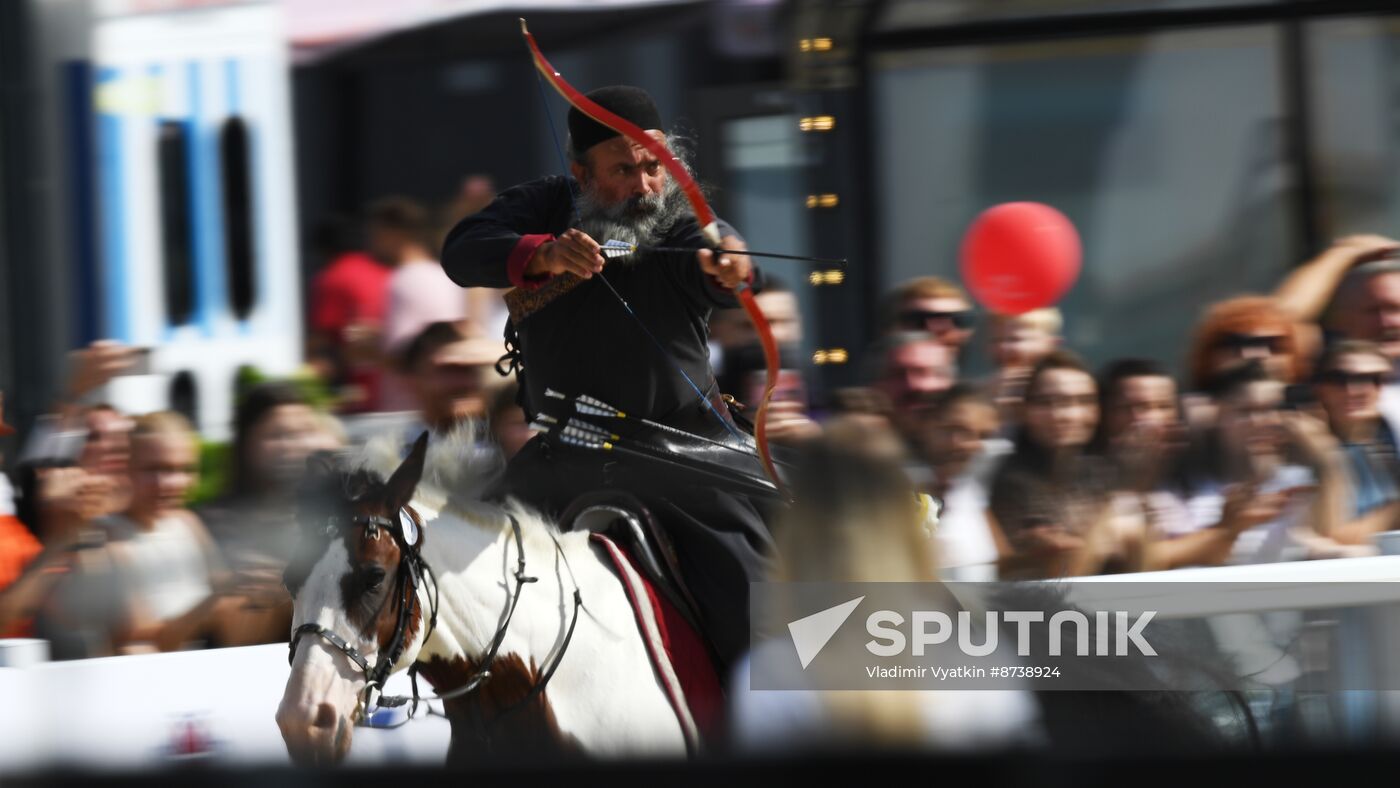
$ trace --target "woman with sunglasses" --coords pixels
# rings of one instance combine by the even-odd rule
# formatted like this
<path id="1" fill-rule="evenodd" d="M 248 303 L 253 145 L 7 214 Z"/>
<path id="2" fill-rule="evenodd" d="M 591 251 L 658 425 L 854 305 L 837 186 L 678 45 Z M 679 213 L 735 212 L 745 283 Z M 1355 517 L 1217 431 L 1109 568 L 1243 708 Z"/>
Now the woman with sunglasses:
<path id="1" fill-rule="evenodd" d="M 1212 390 L 1221 376 L 1249 362 L 1257 362 L 1270 379 L 1286 384 L 1294 384 L 1305 378 L 1307 370 L 1304 336 L 1300 327 L 1272 298 L 1264 296 L 1243 296 L 1219 302 L 1209 308 L 1196 326 L 1187 360 L 1190 389 L 1182 398 L 1183 415 L 1188 426 L 1198 430 L 1207 430 L 1214 426 L 1216 415 L 1216 400 L 1204 393 Z"/>
<path id="2" fill-rule="evenodd" d="M 1256 358 L 1271 378 L 1286 384 L 1296 383 L 1304 376 L 1306 364 L 1300 348 L 1301 341 L 1298 326 L 1271 298 L 1262 296 L 1244 296 L 1220 302 L 1212 306 L 1197 325 L 1189 356 L 1189 363 L 1192 387 L 1199 391 L 1207 390 L 1218 375 Z"/>
<path id="3" fill-rule="evenodd" d="M 1372 534 L 1400 526 L 1400 465 L 1397 461 L 1395 436 L 1379 413 L 1380 391 L 1392 372 L 1390 363 L 1376 343 L 1345 339 L 1330 346 L 1319 362 L 1312 389 L 1330 430 L 1340 444 L 1349 491 L 1349 502 L 1352 521 L 1340 529 L 1336 537 L 1340 542 L 1367 543 Z"/>

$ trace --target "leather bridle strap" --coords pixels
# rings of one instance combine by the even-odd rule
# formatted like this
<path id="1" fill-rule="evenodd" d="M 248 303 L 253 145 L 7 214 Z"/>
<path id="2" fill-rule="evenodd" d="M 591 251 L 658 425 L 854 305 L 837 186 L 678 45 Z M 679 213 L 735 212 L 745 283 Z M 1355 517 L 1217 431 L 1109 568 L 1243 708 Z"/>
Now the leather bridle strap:
<path id="1" fill-rule="evenodd" d="M 302 636 L 308 634 L 316 635 L 324 639 L 346 656 L 366 674 L 371 673 L 371 668 L 366 658 L 334 632 L 316 623 L 308 623 L 297 628 L 293 633 L 290 646 L 289 663 L 293 662 L 295 657 L 297 644 Z"/>
<path id="2" fill-rule="evenodd" d="M 335 632 L 315 623 L 304 624 L 293 632 L 290 642 L 289 663 L 293 661 L 300 638 L 308 634 L 319 636 L 343 654 L 366 675 L 367 683 L 361 699 L 367 703 L 370 691 L 381 688 L 404 649 L 411 604 L 418 588 L 431 578 L 430 619 L 425 638 L 435 629 L 439 605 L 438 583 L 429 565 L 406 541 L 401 531 L 384 518 L 366 518 L 367 527 L 387 527 L 401 546 L 400 577 L 401 603 L 394 636 L 385 654 L 371 667 L 365 657 Z M 418 693 L 416 663 L 409 671 L 413 692 L 412 696 L 379 695 L 375 707 L 394 708 L 411 703 L 409 717 L 394 728 L 411 720 L 420 701 L 450 700 L 473 692 L 492 676 L 491 670 L 502 646 L 526 584 L 537 582 L 539 578 L 527 575 L 522 531 L 516 516 L 508 514 L 518 557 L 514 575 L 515 585 L 505 616 L 490 642 L 479 667 L 463 685 L 448 691 L 425 697 Z M 502 712 L 497 720 L 531 701 L 542 693 L 559 666 L 572 640 L 582 607 L 581 593 L 576 581 L 573 595 L 574 607 L 570 623 L 560 647 L 549 667 L 524 698 Z M 555 547 L 567 566 L 568 560 L 556 538 Z"/>
<path id="3" fill-rule="evenodd" d="M 523 543 L 518 522 L 512 515 L 510 519 L 519 555 L 516 573 L 516 588 L 505 618 L 482 661 L 482 665 L 466 683 L 454 689 L 427 697 L 419 696 L 416 665 L 410 671 L 413 696 L 381 696 L 378 706 L 392 708 L 412 702 L 410 718 L 419 701 L 447 700 L 466 695 L 480 687 L 491 675 L 491 668 L 510 624 L 524 584 L 528 582 L 536 582 L 537 578 L 526 576 Z M 528 703 L 543 693 L 562 661 L 570 646 L 582 608 L 581 592 L 565 554 L 556 537 L 554 544 L 574 582 L 573 609 L 569 626 L 552 662 L 527 694 L 495 717 L 492 722 L 497 722 Z"/>
<path id="4" fill-rule="evenodd" d="M 390 671 L 401 655 L 406 643 L 407 630 L 417 589 L 426 577 L 431 577 L 431 569 L 405 537 L 402 525 L 380 516 L 369 516 L 351 521 L 356 524 L 363 523 L 368 530 L 386 529 L 399 545 L 401 556 L 399 566 L 399 610 L 394 635 L 384 655 L 372 667 L 363 655 L 338 634 L 316 623 L 304 624 L 293 631 L 289 644 L 289 664 L 294 661 L 300 640 L 304 635 L 311 634 L 322 638 L 343 654 L 366 675 L 369 687 L 382 687 Z M 425 638 L 435 629 L 438 608 L 437 585 L 434 577 L 430 618 Z M 340 526 L 332 519 L 327 525 L 327 532 L 331 533 Z"/>

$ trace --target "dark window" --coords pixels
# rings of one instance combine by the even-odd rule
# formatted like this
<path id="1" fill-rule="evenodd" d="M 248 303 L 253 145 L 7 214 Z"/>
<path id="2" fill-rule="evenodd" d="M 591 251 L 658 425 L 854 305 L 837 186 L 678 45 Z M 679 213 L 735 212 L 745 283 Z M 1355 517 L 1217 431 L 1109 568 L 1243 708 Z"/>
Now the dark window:
<path id="1" fill-rule="evenodd" d="M 194 313 L 193 244 L 190 208 L 189 136 L 187 124 L 179 121 L 162 121 L 159 127 L 158 148 L 161 230 L 163 245 L 163 279 L 166 311 L 171 325 L 190 323 Z"/>
<path id="2" fill-rule="evenodd" d="M 197 428 L 199 423 L 197 384 L 193 375 L 188 371 L 182 371 L 175 375 L 170 385 L 170 391 L 169 395 L 170 409 L 183 415 Z"/>
<path id="3" fill-rule="evenodd" d="M 253 214 L 248 126 L 241 118 L 233 117 L 224 123 L 220 137 L 227 272 L 230 307 L 237 318 L 244 319 L 251 313 L 256 297 Z"/>

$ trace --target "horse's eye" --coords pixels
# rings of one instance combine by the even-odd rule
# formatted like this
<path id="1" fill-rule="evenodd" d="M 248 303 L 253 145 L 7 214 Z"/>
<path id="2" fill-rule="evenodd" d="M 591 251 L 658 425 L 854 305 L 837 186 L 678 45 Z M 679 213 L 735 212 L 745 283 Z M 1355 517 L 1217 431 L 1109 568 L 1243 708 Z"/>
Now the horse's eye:
<path id="1" fill-rule="evenodd" d="M 380 566 L 376 565 L 371 565 L 366 567 L 361 571 L 362 581 L 366 590 L 373 591 L 378 589 L 381 585 L 386 575 L 386 571 Z"/>

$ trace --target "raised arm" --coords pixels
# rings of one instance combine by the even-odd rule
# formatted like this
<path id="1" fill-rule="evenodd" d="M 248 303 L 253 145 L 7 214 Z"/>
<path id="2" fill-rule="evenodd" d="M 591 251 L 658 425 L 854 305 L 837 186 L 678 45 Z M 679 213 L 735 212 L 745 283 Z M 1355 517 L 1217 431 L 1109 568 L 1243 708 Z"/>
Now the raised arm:
<path id="1" fill-rule="evenodd" d="M 1333 245 L 1311 260 L 1292 271 L 1276 289 L 1274 295 L 1277 302 L 1300 322 L 1316 322 L 1320 319 L 1345 275 L 1354 266 L 1379 259 L 1400 250 L 1400 241 L 1377 235 L 1356 235 L 1338 239 Z"/>
<path id="2" fill-rule="evenodd" d="M 561 177 L 549 177 L 517 186 L 503 192 L 483 210 L 462 220 L 447 235 L 441 257 L 442 268 L 452 280 L 463 287 L 534 287 L 547 278 L 549 271 L 539 272 L 539 260 L 531 267 L 537 251 L 556 240 L 556 234 L 563 234 L 572 222 L 573 202 L 571 182 Z"/>

